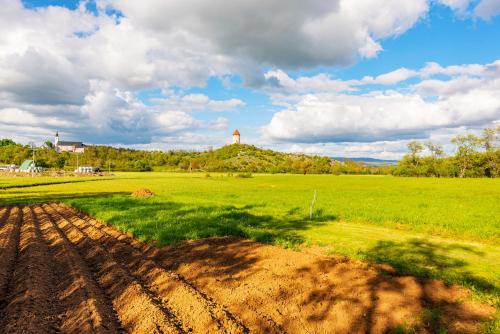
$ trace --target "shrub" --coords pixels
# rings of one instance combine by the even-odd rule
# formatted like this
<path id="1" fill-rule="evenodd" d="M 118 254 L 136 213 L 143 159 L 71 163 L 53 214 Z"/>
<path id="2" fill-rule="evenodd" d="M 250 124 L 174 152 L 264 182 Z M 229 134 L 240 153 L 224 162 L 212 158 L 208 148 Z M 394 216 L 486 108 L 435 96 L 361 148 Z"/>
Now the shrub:
<path id="1" fill-rule="evenodd" d="M 248 172 L 246 173 L 239 173 L 234 177 L 239 178 L 251 178 L 253 177 L 252 173 Z"/>

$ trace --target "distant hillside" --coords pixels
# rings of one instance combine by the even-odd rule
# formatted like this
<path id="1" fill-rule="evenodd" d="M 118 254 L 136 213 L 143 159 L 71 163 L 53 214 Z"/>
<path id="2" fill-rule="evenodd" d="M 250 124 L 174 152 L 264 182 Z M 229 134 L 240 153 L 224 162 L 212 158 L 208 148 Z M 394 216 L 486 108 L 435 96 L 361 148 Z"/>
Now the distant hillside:
<path id="1" fill-rule="evenodd" d="M 345 164 L 340 164 L 330 157 L 313 156 L 278 152 L 244 144 L 234 145 L 225 145 L 219 149 L 202 152 L 170 151 L 165 152 L 137 150 L 111 147 L 107 146 L 86 146 L 84 153 L 78 155 L 79 166 L 89 166 L 98 167 L 104 170 L 125 171 L 177 170 L 182 171 L 270 173 L 325 174 L 329 173 L 342 174 L 350 173 L 361 174 L 373 174 L 386 173 L 390 171 L 361 163 L 350 161 Z M 35 155 L 38 166 L 51 169 L 63 169 L 70 170 L 75 169 L 77 162 L 76 154 L 67 152 L 57 154 L 53 149 L 45 147 L 37 149 Z M 28 146 L 17 144 L 11 141 L 4 141 L 0 147 L 0 163 L 20 165 L 23 160 L 31 158 L 32 152 Z"/>
<path id="2" fill-rule="evenodd" d="M 203 152 L 173 151 L 149 151 L 101 146 L 86 146 L 83 154 L 64 152 L 59 154 L 49 147 L 36 148 L 35 155 L 37 166 L 52 169 L 74 170 L 78 160 L 79 166 L 90 166 L 113 171 L 190 171 L 213 172 L 329 174 L 390 174 L 399 176 L 466 177 L 500 177 L 500 126 L 494 129 L 484 129 L 482 138 L 471 134 L 458 135 L 451 140 L 456 147 L 455 156 L 446 156 L 441 146 L 430 142 L 422 143 L 412 140 L 407 144 L 409 152 L 399 161 L 360 157 L 353 158 L 312 156 L 301 154 L 283 153 L 244 144 L 234 144 Z M 30 146 L 18 144 L 9 139 L 2 139 L 0 143 L 0 165 L 21 164 L 24 160 L 32 157 L 33 152 Z M 422 154 L 426 148 L 431 154 Z"/>
<path id="3" fill-rule="evenodd" d="M 246 172 L 288 173 L 312 173 L 317 174 L 328 173 L 330 170 L 332 159 L 325 157 L 283 153 L 270 150 L 261 149 L 251 145 L 241 144 L 239 145 L 227 145 L 215 150 L 206 152 L 199 153 L 191 162 L 191 168 L 209 171 Z"/>
<path id="4" fill-rule="evenodd" d="M 393 166 L 397 165 L 398 161 L 399 160 L 392 160 L 380 159 L 365 157 L 333 157 L 332 159 L 339 161 L 346 161 L 348 160 L 357 162 L 361 162 L 368 165 L 377 166 Z"/>

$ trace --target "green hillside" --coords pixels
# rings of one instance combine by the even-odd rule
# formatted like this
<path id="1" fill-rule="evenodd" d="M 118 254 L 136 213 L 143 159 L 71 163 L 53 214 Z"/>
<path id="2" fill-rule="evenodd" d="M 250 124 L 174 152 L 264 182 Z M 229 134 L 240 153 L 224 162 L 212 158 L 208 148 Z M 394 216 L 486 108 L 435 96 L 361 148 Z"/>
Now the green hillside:
<path id="1" fill-rule="evenodd" d="M 86 146 L 84 153 L 78 155 L 78 164 L 96 167 L 106 170 L 119 171 L 194 171 L 217 172 L 284 173 L 317 174 L 340 173 L 338 166 L 332 158 L 299 154 L 284 153 L 259 148 L 251 145 L 241 144 L 234 144 L 224 146 L 215 150 L 200 152 L 178 151 L 152 151 L 138 150 L 105 146 Z M 77 154 L 66 152 L 58 154 L 50 147 L 44 147 L 36 150 L 35 155 L 38 166 L 50 169 L 61 169 L 72 170 L 77 166 Z M 32 151 L 29 146 L 25 146 L 6 140 L 0 147 L 0 163 L 20 165 L 23 161 L 32 157 Z M 350 169 L 356 173 L 389 174 L 390 168 L 365 167 L 362 163 L 349 162 L 343 165 L 345 170 Z"/>

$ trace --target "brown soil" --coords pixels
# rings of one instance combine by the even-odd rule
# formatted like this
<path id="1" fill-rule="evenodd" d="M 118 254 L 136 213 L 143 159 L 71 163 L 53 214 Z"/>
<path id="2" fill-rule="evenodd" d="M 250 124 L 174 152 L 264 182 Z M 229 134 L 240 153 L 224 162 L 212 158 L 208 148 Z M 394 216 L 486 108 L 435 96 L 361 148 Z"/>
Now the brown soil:
<path id="1" fill-rule="evenodd" d="M 214 238 L 185 243 L 160 249 L 144 244 L 69 207 L 55 204 L 45 204 L 40 206 L 0 207 L 0 333 L 188 333 L 387 333 L 401 328 L 428 334 L 444 327 L 449 332 L 478 332 L 482 321 L 489 319 L 495 310 L 490 306 L 469 301 L 466 290 L 455 286 L 446 286 L 438 281 L 421 281 L 411 277 L 388 276 L 361 262 L 323 256 L 313 252 L 296 252 L 237 238 Z"/>
<path id="2" fill-rule="evenodd" d="M 136 190 L 131 194 L 133 196 L 131 197 L 141 198 L 145 198 L 154 196 L 154 193 L 149 189 L 145 188 L 141 188 Z"/>

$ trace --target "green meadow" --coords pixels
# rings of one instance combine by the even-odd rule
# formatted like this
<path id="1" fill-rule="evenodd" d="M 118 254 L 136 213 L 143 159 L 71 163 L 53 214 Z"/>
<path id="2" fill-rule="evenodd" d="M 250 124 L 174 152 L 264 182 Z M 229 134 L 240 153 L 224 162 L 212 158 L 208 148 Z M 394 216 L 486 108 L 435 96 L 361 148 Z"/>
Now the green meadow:
<path id="1" fill-rule="evenodd" d="M 374 262 L 390 264 L 400 272 L 425 277 L 433 277 L 464 285 L 474 290 L 477 296 L 482 296 L 498 304 L 500 283 L 500 179 L 401 178 L 384 176 L 280 175 L 254 175 L 250 178 L 240 178 L 229 174 L 179 173 L 118 173 L 113 177 L 91 178 L 76 177 L 68 178 L 0 178 L 0 201 L 5 204 L 57 201 L 64 202 L 78 208 L 143 240 L 153 240 L 161 244 L 170 244 L 182 240 L 215 236 L 234 235 L 251 238 L 258 241 L 294 247 L 300 244 L 325 246 L 331 253 Z M 136 199 L 130 196 L 131 192 L 142 187 L 150 188 L 156 195 L 151 198 Z M 311 204 L 316 191 L 316 198 L 310 218 Z"/>

